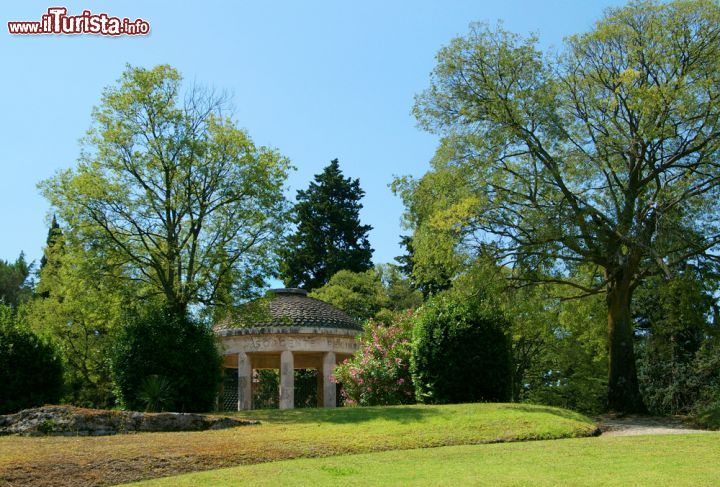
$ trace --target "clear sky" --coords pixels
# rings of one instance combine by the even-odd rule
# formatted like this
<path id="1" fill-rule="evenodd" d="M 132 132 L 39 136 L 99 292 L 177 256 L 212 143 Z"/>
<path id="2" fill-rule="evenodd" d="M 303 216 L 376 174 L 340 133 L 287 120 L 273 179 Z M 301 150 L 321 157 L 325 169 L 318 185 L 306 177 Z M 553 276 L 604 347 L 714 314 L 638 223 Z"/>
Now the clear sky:
<path id="1" fill-rule="evenodd" d="M 332 159 L 338 157 L 345 175 L 359 178 L 366 193 L 361 219 L 374 227 L 370 236 L 375 262 L 390 262 L 398 253 L 402 204 L 387 188 L 394 175 L 425 173 L 437 139 L 419 130 L 410 112 L 414 95 L 426 87 L 437 50 L 455 36 L 464 34 L 470 21 L 504 22 L 506 29 L 521 33 L 537 32 L 544 46 L 560 47 L 564 36 L 588 30 L 606 7 L 625 2 L 585 0 L 423 1 L 206 1 L 202 2 L 136 1 L 23 1 L 3 3 L 0 13 L 0 211 L 0 259 L 14 260 L 22 250 L 32 260 L 39 260 L 46 236 L 49 206 L 36 189 L 37 182 L 74 163 L 79 152 L 78 140 L 89 127 L 91 108 L 98 103 L 102 88 L 116 81 L 126 64 L 149 67 L 166 62 L 179 69 L 186 79 L 232 93 L 238 125 L 247 129 L 256 144 L 274 146 L 298 167 L 288 180 L 291 197 Z M 148 37 L 50 36 L 11 36 L 7 30 L 7 20 L 38 20 L 49 6 L 67 6 L 70 14 L 79 14 L 85 9 L 118 17 L 143 18 L 152 26 Z"/>

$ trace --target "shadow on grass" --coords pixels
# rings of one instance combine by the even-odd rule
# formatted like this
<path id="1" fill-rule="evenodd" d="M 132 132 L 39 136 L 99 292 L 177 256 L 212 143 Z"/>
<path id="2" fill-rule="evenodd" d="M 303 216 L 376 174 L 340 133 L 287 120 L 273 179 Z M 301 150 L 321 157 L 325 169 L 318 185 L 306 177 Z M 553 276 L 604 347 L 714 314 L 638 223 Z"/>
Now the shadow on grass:
<path id="1" fill-rule="evenodd" d="M 589 424 L 594 424 L 591 419 L 579 413 L 569 410 L 539 405 L 533 405 L 518 403 L 506 404 L 508 409 L 516 410 L 525 413 L 541 413 L 554 415 L 566 419 L 586 422 Z"/>
<path id="2" fill-rule="evenodd" d="M 440 414 L 436 408 L 425 406 L 412 406 L 374 407 L 363 407 L 323 408 L 311 408 L 284 410 L 256 410 L 232 414 L 241 417 L 274 423 L 296 424 L 313 423 L 326 423 L 347 424 L 367 422 L 379 419 L 401 423 L 414 423 Z"/>
<path id="3" fill-rule="evenodd" d="M 449 419 L 455 414 L 461 415 L 476 414 L 480 417 L 485 413 L 492 415 L 503 409 L 522 413 L 528 419 L 532 419 L 533 415 L 553 415 L 564 419 L 595 424 L 592 420 L 579 413 L 563 409 L 546 406 L 514 403 L 488 404 L 487 410 L 481 406 L 474 410 L 458 405 L 458 409 L 448 409 L 449 406 L 420 405 L 330 408 L 309 408 L 285 410 L 270 409 L 233 413 L 231 415 L 276 424 L 301 424 L 324 423 L 347 424 L 368 422 L 376 420 L 390 421 L 400 424 L 416 423 L 440 417 Z"/>

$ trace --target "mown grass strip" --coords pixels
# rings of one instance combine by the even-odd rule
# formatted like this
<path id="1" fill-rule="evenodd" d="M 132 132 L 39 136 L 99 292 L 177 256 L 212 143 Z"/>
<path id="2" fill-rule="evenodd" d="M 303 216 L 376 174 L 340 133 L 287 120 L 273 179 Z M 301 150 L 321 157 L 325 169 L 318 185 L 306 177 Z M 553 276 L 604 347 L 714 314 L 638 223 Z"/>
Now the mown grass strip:
<path id="1" fill-rule="evenodd" d="M 407 485 L 457 486 L 462 485 L 524 486 L 589 485 L 618 486 L 636 485 L 659 486 L 690 486 L 717 485 L 720 480 L 720 432 L 711 434 L 590 438 L 532 442 L 448 447 L 403 451 L 396 451 L 315 459 L 303 459 L 225 469 L 167 478 L 135 484 L 139 487 L 227 486 L 250 485 L 256 486 L 273 485 L 293 486 L 352 485 L 372 486 Z"/>

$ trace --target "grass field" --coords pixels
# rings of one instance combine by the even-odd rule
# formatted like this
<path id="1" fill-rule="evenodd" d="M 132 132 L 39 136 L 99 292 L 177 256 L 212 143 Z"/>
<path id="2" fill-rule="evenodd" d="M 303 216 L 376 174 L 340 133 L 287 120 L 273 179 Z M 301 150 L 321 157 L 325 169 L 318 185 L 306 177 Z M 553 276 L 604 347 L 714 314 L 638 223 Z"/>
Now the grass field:
<path id="1" fill-rule="evenodd" d="M 503 404 L 467 404 L 447 406 L 406 406 L 390 407 L 256 411 L 241 416 L 261 420 L 263 424 L 215 431 L 184 433 L 151 433 L 97 437 L 0 437 L 0 484 L 22 485 L 106 485 L 189 472 L 304 457 L 323 457 L 346 454 L 452 445 L 465 445 L 496 442 L 588 436 L 595 430 L 594 422 L 579 414 L 551 407 Z"/>
<path id="2" fill-rule="evenodd" d="M 588 438 L 564 440 L 449 447 L 403 451 L 396 451 L 315 459 L 303 459 L 232 468 L 154 480 L 137 484 L 145 487 L 267 485 L 293 486 L 298 485 L 446 485 L 451 486 L 468 485 L 517 486 L 592 485 L 615 486 L 643 485 L 652 486 L 711 486 L 720 483 L 720 432 L 711 434 Z"/>

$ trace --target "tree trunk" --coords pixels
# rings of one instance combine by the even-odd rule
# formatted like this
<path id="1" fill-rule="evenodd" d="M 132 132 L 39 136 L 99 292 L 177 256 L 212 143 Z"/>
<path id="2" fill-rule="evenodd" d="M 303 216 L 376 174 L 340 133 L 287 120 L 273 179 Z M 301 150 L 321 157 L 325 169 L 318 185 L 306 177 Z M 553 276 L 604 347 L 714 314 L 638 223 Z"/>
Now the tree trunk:
<path id="1" fill-rule="evenodd" d="M 188 304 L 183 301 L 179 297 L 174 294 L 166 294 L 166 303 L 167 309 L 173 316 L 178 317 L 183 317 L 187 316 L 187 312 Z"/>
<path id="2" fill-rule="evenodd" d="M 609 282 L 607 295 L 608 317 L 609 361 L 608 408 L 612 411 L 626 413 L 644 413 L 646 410 L 640 393 L 635 360 L 630 306 L 632 297 L 632 288 L 630 284 L 630 273 L 626 271 L 614 276 Z"/>

